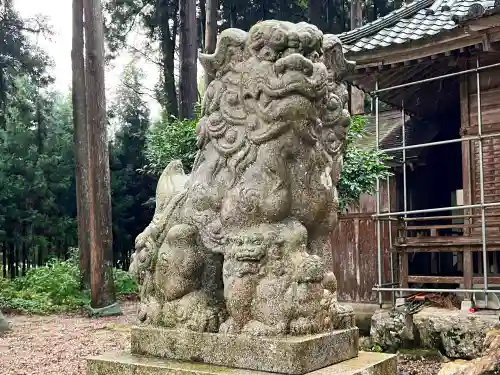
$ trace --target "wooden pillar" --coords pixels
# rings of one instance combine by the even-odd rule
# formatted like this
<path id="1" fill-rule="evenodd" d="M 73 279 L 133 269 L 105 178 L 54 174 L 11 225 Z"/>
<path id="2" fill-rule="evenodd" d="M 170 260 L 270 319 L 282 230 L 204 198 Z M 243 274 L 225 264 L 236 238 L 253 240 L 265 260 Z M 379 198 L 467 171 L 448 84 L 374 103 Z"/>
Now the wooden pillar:
<path id="1" fill-rule="evenodd" d="M 408 252 L 406 247 L 402 247 L 399 259 L 400 277 L 400 288 L 408 288 L 409 267 L 408 260 Z M 398 233 L 397 237 L 401 244 L 406 243 L 406 222 L 401 217 L 398 222 Z M 402 295 L 406 294 L 403 291 Z"/>

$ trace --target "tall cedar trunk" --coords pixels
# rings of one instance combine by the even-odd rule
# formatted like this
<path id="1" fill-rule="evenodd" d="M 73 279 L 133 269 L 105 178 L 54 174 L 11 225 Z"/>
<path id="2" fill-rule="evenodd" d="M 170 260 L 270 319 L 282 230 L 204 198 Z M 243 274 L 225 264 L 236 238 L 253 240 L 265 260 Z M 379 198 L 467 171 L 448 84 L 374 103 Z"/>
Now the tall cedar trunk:
<path id="1" fill-rule="evenodd" d="M 6 241 L 3 242 L 2 251 L 2 274 L 3 278 L 7 278 L 7 248 Z"/>
<path id="2" fill-rule="evenodd" d="M 160 16 L 161 44 L 163 72 L 164 98 L 163 109 L 170 115 L 176 117 L 178 116 L 178 109 L 177 92 L 174 75 L 175 71 L 174 59 L 175 55 L 175 35 L 176 23 L 174 21 L 173 34 L 170 29 L 170 19 L 177 19 L 177 6 L 174 7 L 173 15 L 169 13 L 169 9 L 168 2 L 163 2 L 160 10 L 159 8 Z"/>
<path id="3" fill-rule="evenodd" d="M 192 119 L 195 115 L 195 105 L 198 96 L 197 87 L 197 34 L 196 11 L 196 0 L 179 0 L 180 20 L 179 34 L 180 40 L 180 68 L 179 91 L 179 118 L 183 119 L 187 118 Z"/>
<path id="4" fill-rule="evenodd" d="M 232 28 L 236 28 L 237 26 L 237 15 L 236 6 L 232 4 L 230 6 L 230 27 Z"/>
<path id="5" fill-rule="evenodd" d="M 322 17 L 321 19 L 322 13 L 322 1 L 324 0 L 308 0 L 308 14 L 309 22 L 313 24 L 319 28 L 322 29 Z"/>
<path id="6" fill-rule="evenodd" d="M 364 99 L 365 97 L 363 92 L 355 87 L 351 87 L 351 114 L 357 115 L 364 113 Z M 361 0 L 351 0 L 351 30 L 358 28 L 362 26 L 362 7 Z"/>
<path id="7" fill-rule="evenodd" d="M 87 118 L 88 124 L 90 163 L 89 162 L 90 181 L 91 265 L 91 306 L 96 309 L 111 305 L 116 301 L 112 273 L 112 261 L 113 257 L 112 244 L 110 177 L 108 144 L 106 124 L 106 105 L 104 79 L 104 37 L 102 9 L 100 0 L 85 0 L 85 22 L 86 62 L 87 74 L 86 78 L 87 98 Z"/>
<path id="8" fill-rule="evenodd" d="M 75 168 L 77 211 L 78 237 L 78 244 L 80 260 L 80 269 L 82 280 L 82 287 L 87 289 L 90 285 L 90 228 L 89 205 L 90 200 L 89 175 L 89 146 L 87 129 L 85 76 L 84 49 L 83 16 L 83 0 L 73 0 L 73 29 L 72 52 L 72 98 L 73 108 L 74 142 Z"/>
<path id="9" fill-rule="evenodd" d="M 218 0 L 206 0 L 206 15 L 205 38 L 205 43 L 204 41 L 205 48 L 204 52 L 208 54 L 214 53 L 216 48 L 217 36 L 218 29 L 217 20 Z M 205 82 L 204 86 L 205 90 L 214 78 L 214 77 L 205 72 L 204 76 Z"/>
<path id="10" fill-rule="evenodd" d="M 200 21 L 199 19 L 200 25 L 199 29 L 200 31 L 200 35 L 198 35 L 199 40 L 198 43 L 201 43 L 201 50 L 205 52 L 205 38 L 206 32 L 205 28 L 207 20 L 206 21 L 207 15 L 206 0 L 199 0 L 200 14 Z"/>

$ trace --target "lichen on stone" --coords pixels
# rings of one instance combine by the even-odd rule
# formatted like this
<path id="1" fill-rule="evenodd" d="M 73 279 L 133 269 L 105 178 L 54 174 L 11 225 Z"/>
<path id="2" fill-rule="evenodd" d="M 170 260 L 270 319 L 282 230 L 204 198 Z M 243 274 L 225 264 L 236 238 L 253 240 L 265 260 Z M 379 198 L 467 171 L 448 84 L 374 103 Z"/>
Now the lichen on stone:
<path id="1" fill-rule="evenodd" d="M 329 236 L 337 222 L 338 200 L 336 187 L 342 166 L 342 148 L 350 122 L 349 112 L 345 109 L 348 91 L 339 81 L 353 64 L 345 60 L 339 38 L 324 34 L 313 25 L 270 20 L 258 23 L 247 32 L 236 29 L 225 29 L 221 34 L 214 55 L 200 55 L 201 65 L 216 78 L 207 88 L 202 105 L 202 117 L 197 125 L 198 151 L 191 176 L 185 175 L 180 161 L 169 163 L 159 180 L 156 195 L 157 208 L 151 223 L 136 239 L 136 247 L 131 264 L 131 272 L 139 283 L 141 300 L 139 319 L 147 324 L 203 332 L 218 332 L 267 336 L 312 334 L 354 326 L 352 310 L 337 303 L 335 276 L 330 272 L 331 252 Z"/>

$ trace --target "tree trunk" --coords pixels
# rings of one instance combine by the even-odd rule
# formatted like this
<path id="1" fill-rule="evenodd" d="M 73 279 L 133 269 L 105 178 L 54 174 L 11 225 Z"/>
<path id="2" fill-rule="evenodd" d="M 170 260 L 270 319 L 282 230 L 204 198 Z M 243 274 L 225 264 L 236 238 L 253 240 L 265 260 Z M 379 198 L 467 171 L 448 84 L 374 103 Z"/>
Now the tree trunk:
<path id="1" fill-rule="evenodd" d="M 322 0 L 308 0 L 308 14 L 309 22 L 316 26 L 320 29 L 322 30 L 323 29 L 322 20 Z"/>
<path id="2" fill-rule="evenodd" d="M 205 53 L 210 54 L 214 53 L 216 48 L 217 36 L 218 29 L 217 20 L 218 0 L 206 0 L 206 15 L 205 38 Z M 206 90 L 211 81 L 215 78 L 206 72 L 204 76 L 205 82 L 204 86 Z"/>
<path id="3" fill-rule="evenodd" d="M 200 33 L 198 36 L 199 39 L 198 42 L 201 47 L 201 50 L 204 51 L 205 49 L 205 41 L 206 29 L 205 29 L 207 21 L 207 12 L 206 14 L 207 9 L 206 0 L 199 0 L 200 14 L 199 27 Z"/>
<path id="4" fill-rule="evenodd" d="M 106 104 L 104 78 L 104 37 L 102 8 L 100 0 L 85 0 L 85 34 L 87 65 L 87 78 L 86 82 L 87 94 L 87 113 L 90 160 L 89 164 L 90 178 L 90 186 L 91 268 L 91 307 L 96 308 L 102 308 L 114 304 L 116 300 L 112 272 L 112 243 L 111 210 L 110 177 L 106 113 Z"/>
<path id="5" fill-rule="evenodd" d="M 196 11 L 196 0 L 179 0 L 180 20 L 179 34 L 180 40 L 180 68 L 179 91 L 179 118 L 183 119 L 187 118 L 192 119 L 195 115 L 194 107 L 198 97 L 197 86 L 197 34 Z"/>
<path id="6" fill-rule="evenodd" d="M 364 114 L 364 101 L 365 97 L 364 92 L 360 90 L 355 87 L 351 87 L 351 114 L 355 115 Z M 362 7 L 361 0 L 351 0 L 351 30 L 355 29 L 362 26 Z"/>
<path id="7" fill-rule="evenodd" d="M 90 285 L 90 228 L 89 205 L 90 200 L 89 193 L 89 147 L 86 116 L 85 79 L 84 46 L 83 19 L 83 0 L 73 0 L 73 29 L 72 52 L 72 98 L 73 108 L 74 142 L 75 168 L 77 211 L 78 237 L 78 244 L 80 260 L 80 269 L 82 281 L 82 288 L 88 288 Z"/>
<path id="8" fill-rule="evenodd" d="M 237 15 L 236 6 L 232 4 L 230 6 L 230 27 L 232 28 L 236 28 L 237 26 Z"/>
<path id="9" fill-rule="evenodd" d="M 160 14 L 161 46 L 162 56 L 164 93 L 163 108 L 169 115 L 176 117 L 178 116 L 178 109 L 177 92 L 174 75 L 175 71 L 174 59 L 175 55 L 175 35 L 177 22 L 173 21 L 173 33 L 170 29 L 170 19 L 177 19 L 177 10 L 178 6 L 174 7 L 173 14 L 170 14 L 168 4 L 159 9 Z"/>

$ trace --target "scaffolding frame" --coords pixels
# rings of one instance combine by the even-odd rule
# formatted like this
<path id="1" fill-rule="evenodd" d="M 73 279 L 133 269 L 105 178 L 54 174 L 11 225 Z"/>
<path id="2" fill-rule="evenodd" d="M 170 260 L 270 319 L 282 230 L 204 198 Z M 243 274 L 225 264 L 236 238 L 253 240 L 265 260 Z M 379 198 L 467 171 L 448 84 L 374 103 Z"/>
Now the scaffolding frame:
<path id="1" fill-rule="evenodd" d="M 380 88 L 377 77 L 375 84 L 375 90 L 369 94 L 375 99 L 375 115 L 376 149 L 383 152 L 402 151 L 403 183 L 403 211 L 391 212 L 391 204 L 389 178 L 387 178 L 388 212 L 381 212 L 381 203 L 380 178 L 376 182 L 376 214 L 372 216 L 376 223 L 378 273 L 377 277 L 378 283 L 371 289 L 378 293 L 378 302 L 381 307 L 383 303 L 382 292 L 392 292 L 392 300 L 394 304 L 397 291 L 402 296 L 404 292 L 422 292 L 435 293 L 442 292 L 460 294 L 474 294 L 480 292 L 485 294 L 486 306 L 488 302 L 488 294 L 493 292 L 500 293 L 500 289 L 488 289 L 488 262 L 486 232 L 486 208 L 500 206 L 500 202 L 485 203 L 484 184 L 484 176 L 483 143 L 484 139 L 500 137 L 500 133 L 483 134 L 481 102 L 481 91 L 480 72 L 491 68 L 500 67 L 500 63 L 481 66 L 479 54 L 476 58 L 476 67 L 455 72 L 384 88 Z M 402 216 L 406 219 L 408 215 L 449 211 L 457 209 L 463 210 L 470 209 L 480 209 L 482 258 L 483 268 L 483 288 L 459 289 L 415 288 L 401 287 L 399 281 L 395 283 L 395 274 L 393 256 L 392 226 L 390 221 L 397 220 L 395 216 Z M 406 145 L 405 110 L 404 102 L 401 103 L 402 139 L 402 146 L 384 149 L 380 149 L 379 96 L 381 93 L 463 75 L 467 76 L 474 72 L 476 76 L 477 120 L 477 135 L 462 137 L 454 139 L 410 145 Z M 471 142 L 478 141 L 480 203 L 474 204 L 416 210 L 408 210 L 407 201 L 407 168 L 406 151 L 410 149 L 429 147 L 453 143 Z M 390 270 L 391 279 L 389 283 L 383 283 L 383 266 L 384 262 L 382 248 L 381 223 L 384 219 L 389 222 Z"/>

